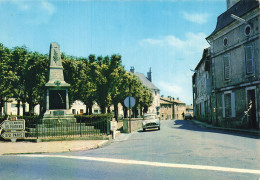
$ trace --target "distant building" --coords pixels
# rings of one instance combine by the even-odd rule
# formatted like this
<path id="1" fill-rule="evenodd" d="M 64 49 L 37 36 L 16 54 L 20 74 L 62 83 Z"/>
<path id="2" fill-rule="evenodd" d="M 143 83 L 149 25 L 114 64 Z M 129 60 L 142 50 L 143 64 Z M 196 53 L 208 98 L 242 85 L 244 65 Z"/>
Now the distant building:
<path id="1" fill-rule="evenodd" d="M 152 91 L 153 95 L 153 100 L 152 107 L 151 105 L 148 109 L 148 113 L 157 113 L 155 114 L 159 115 L 160 109 L 160 92 L 159 88 L 156 87 L 152 82 L 152 72 L 150 67 L 150 71 L 147 73 L 147 77 L 142 73 L 135 72 L 135 68 L 133 67 L 131 67 L 130 72 L 137 76 L 143 84 L 145 86 Z"/>
<path id="2" fill-rule="evenodd" d="M 194 116 L 193 105 L 186 105 L 186 113 L 187 113 L 191 114 L 192 118 Z"/>
<path id="3" fill-rule="evenodd" d="M 18 108 L 18 104 L 16 100 L 14 99 L 16 98 L 11 98 L 6 102 L 5 101 L 4 106 L 2 110 L 2 114 L 9 115 L 18 115 L 17 113 Z M 34 113 L 38 115 L 40 114 L 40 106 L 38 105 L 37 104 L 34 108 Z M 29 112 L 29 105 L 27 102 L 25 105 L 25 112 Z M 19 115 L 23 116 L 23 107 L 21 103 L 20 105 L 20 113 Z"/>
<path id="4" fill-rule="evenodd" d="M 180 119 L 180 120 L 184 119 L 183 114 L 184 116 L 187 112 L 186 108 L 187 110 L 186 104 L 180 101 L 179 98 L 176 99 L 172 97 L 168 96 L 168 98 L 164 97 L 160 97 L 160 102 L 161 106 L 160 111 L 160 119 L 163 120 L 167 120 L 171 119 L 173 120 Z M 188 110 L 190 112 L 192 112 L 191 108 L 189 105 Z"/>

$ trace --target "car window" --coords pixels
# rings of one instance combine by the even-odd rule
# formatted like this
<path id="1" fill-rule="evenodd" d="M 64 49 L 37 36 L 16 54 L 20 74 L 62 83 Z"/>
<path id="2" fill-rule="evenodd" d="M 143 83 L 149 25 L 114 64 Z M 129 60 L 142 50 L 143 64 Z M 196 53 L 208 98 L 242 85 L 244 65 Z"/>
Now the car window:
<path id="1" fill-rule="evenodd" d="M 144 120 L 152 119 L 156 119 L 156 116 L 154 115 L 145 115 L 144 118 Z"/>

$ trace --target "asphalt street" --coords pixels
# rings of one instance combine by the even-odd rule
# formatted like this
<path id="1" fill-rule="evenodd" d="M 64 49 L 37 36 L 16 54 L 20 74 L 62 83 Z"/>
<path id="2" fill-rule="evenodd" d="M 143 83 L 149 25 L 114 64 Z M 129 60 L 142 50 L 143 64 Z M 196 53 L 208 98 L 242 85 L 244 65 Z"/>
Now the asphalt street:
<path id="1" fill-rule="evenodd" d="M 31 154 L 15 156 L 0 156 L 0 179 L 85 179 L 258 179 L 260 178 L 260 142 L 258 138 L 251 136 L 208 129 L 198 126 L 190 121 L 180 120 L 161 121 L 161 130 L 150 130 L 145 132 L 139 131 L 129 134 L 122 134 L 110 144 L 101 148 L 87 151 L 45 154 Z"/>

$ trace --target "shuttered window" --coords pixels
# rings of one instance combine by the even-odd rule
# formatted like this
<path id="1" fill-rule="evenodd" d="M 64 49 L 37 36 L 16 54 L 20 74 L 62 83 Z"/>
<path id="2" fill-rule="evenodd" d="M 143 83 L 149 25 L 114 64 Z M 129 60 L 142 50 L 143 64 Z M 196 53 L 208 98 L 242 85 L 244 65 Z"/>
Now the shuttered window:
<path id="1" fill-rule="evenodd" d="M 246 70 L 246 74 L 250 74 L 254 73 L 253 57 L 253 50 L 252 46 L 246 46 L 245 49 L 245 56 Z"/>
<path id="2" fill-rule="evenodd" d="M 226 80 L 230 79 L 230 56 L 229 55 L 225 55 L 223 58 L 224 70 L 224 79 Z"/>
<path id="3" fill-rule="evenodd" d="M 236 117 L 235 102 L 235 93 L 233 92 L 227 92 L 223 94 L 222 95 L 222 101 L 223 113 L 223 117 Z"/>

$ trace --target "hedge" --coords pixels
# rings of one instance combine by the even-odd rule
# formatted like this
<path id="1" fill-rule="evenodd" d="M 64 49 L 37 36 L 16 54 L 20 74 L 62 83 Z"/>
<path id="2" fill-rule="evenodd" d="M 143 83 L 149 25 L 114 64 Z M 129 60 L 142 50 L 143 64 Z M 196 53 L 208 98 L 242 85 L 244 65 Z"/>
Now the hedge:
<path id="1" fill-rule="evenodd" d="M 111 120 L 113 116 L 110 114 L 94 114 L 90 115 L 75 115 L 76 120 L 77 118 L 77 123 L 85 123 L 86 126 L 94 126 L 95 129 L 100 129 L 101 134 L 102 133 L 106 133 L 108 128 L 110 129 L 111 128 L 107 126 L 110 126 L 110 120 Z"/>

